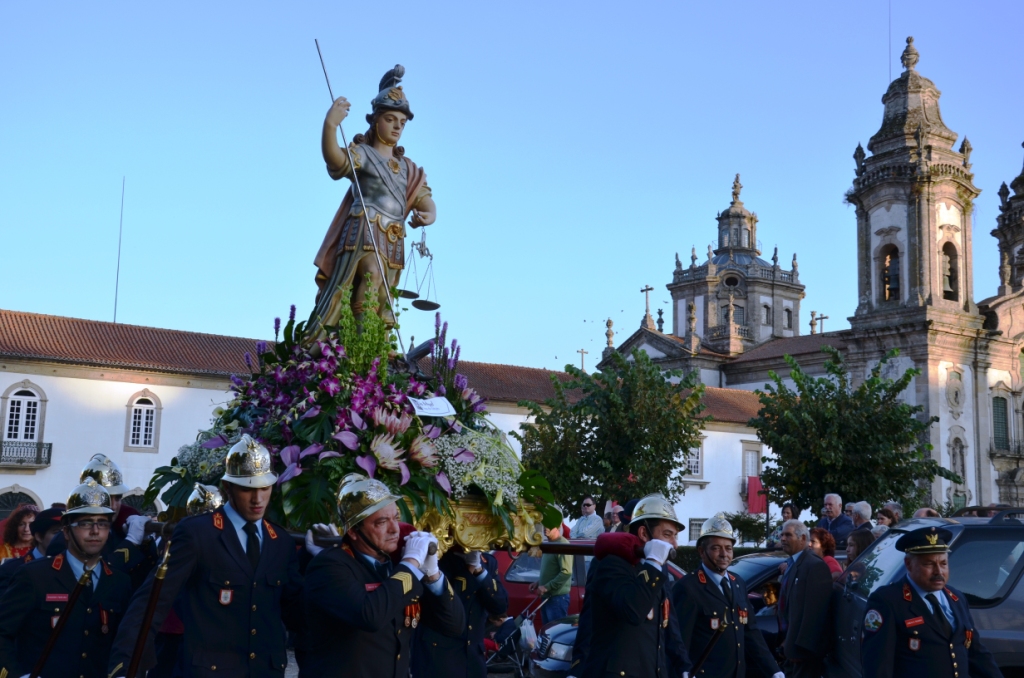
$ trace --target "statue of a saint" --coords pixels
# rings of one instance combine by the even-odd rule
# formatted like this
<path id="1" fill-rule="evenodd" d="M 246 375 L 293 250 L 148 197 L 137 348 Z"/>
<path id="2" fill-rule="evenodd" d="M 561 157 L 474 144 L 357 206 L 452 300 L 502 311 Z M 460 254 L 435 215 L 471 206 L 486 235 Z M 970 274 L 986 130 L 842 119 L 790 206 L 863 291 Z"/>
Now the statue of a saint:
<path id="1" fill-rule="evenodd" d="M 366 292 L 380 301 L 379 313 L 389 326 L 394 323 L 394 315 L 388 305 L 385 285 L 392 287 L 397 284 L 404 265 L 405 220 L 411 214 L 409 225 L 415 228 L 435 223 L 436 209 L 424 171 L 404 156 L 404 148 L 398 145 L 406 123 L 414 117 L 400 83 L 405 69 L 397 65 L 381 79 L 378 95 L 372 100 L 372 112 L 366 116 L 370 126 L 366 133 L 356 135 L 347 151 L 338 144 L 337 130 L 349 112 L 350 104 L 343 96 L 336 99 L 325 117 L 322 138 L 322 152 L 330 178 L 337 180 L 345 177 L 357 183 L 362 193 L 350 187 L 331 224 L 314 262 L 318 269 L 316 280 L 319 289 L 315 313 L 317 326 L 337 325 L 341 310 L 341 288 L 352 285 L 351 306 L 357 318 L 362 314 Z"/>

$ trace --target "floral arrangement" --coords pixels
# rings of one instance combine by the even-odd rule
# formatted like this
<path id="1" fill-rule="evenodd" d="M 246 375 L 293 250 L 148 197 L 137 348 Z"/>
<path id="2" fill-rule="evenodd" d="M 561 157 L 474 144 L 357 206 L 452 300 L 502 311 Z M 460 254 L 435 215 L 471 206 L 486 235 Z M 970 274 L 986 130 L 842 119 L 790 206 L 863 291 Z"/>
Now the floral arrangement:
<path id="1" fill-rule="evenodd" d="M 245 355 L 251 374 L 232 377 L 233 400 L 216 411 L 212 429 L 201 433 L 195 443 L 182 447 L 170 466 L 157 469 L 146 495 L 151 500 L 169 483 L 161 498 L 170 506 L 183 506 L 196 481 L 212 483 L 222 475 L 226 451 L 246 432 L 270 449 L 281 490 L 272 496 L 272 516 L 294 528 L 305 528 L 316 522 L 335 522 L 335 496 L 341 477 L 356 471 L 378 479 L 409 500 L 398 504 L 407 522 L 431 509 L 452 516 L 451 503 L 470 495 L 483 496 L 510 533 L 520 500 L 540 507 L 548 523 L 558 518 L 547 482 L 534 471 L 525 471 L 502 433 L 485 420 L 486 402 L 458 371 L 461 348 L 456 340 L 447 341 L 448 324 L 437 315 L 428 376 L 398 358 L 392 334 L 375 312 L 373 299 L 366 299 L 366 311 L 357 323 L 346 300 L 338 327 L 323 328 L 315 337 L 307 333 L 305 322 L 296 322 L 294 305 L 284 330 L 275 319 L 275 343 L 258 342 L 255 356 Z M 452 417 L 417 416 L 411 400 L 445 396 L 456 412 Z"/>

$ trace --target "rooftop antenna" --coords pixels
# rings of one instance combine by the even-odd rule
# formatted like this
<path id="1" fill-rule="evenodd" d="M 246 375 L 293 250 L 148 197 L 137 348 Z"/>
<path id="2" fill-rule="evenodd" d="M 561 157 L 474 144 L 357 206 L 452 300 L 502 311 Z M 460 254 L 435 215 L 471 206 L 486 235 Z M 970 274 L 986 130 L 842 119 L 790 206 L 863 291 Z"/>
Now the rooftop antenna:
<path id="1" fill-rule="evenodd" d="M 115 283 L 115 297 L 113 321 L 116 325 L 116 319 L 118 299 L 119 283 L 119 271 L 121 250 L 121 246 L 123 226 L 123 212 L 125 185 L 125 178 L 123 175 L 122 184 L 122 191 L 119 224 L 119 233 L 118 246 L 117 265 Z"/>
<path id="2" fill-rule="evenodd" d="M 889 79 L 887 83 L 891 83 L 892 79 L 891 69 L 892 71 L 892 51 L 891 28 L 891 9 L 892 1 L 888 0 L 888 44 L 889 56 L 888 60 L 889 70 Z"/>

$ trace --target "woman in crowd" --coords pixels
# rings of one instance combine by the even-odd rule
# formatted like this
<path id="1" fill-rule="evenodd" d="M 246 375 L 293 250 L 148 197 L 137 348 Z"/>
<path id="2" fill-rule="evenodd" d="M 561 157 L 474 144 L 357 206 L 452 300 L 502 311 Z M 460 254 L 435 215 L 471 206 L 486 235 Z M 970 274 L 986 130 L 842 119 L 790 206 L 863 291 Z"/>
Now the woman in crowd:
<path id="1" fill-rule="evenodd" d="M 898 522 L 895 515 L 889 508 L 880 508 L 876 515 L 876 525 L 883 525 L 891 528 Z"/>
<path id="2" fill-rule="evenodd" d="M 839 578 L 843 571 L 842 567 L 834 557 L 835 553 L 835 541 L 833 536 L 824 528 L 815 528 L 810 531 L 810 537 L 809 546 L 811 550 L 825 561 L 829 568 L 833 581 Z"/>
<path id="3" fill-rule="evenodd" d="M 848 566 L 860 555 L 869 549 L 875 538 L 869 530 L 856 530 L 848 535 L 847 542 L 846 553 Z"/>
<path id="4" fill-rule="evenodd" d="M 23 505 L 14 511 L 6 521 L 3 531 L 3 542 L 0 546 L 0 561 L 9 558 L 21 558 L 32 550 L 34 544 L 30 526 L 39 511 L 35 506 Z"/>
<path id="5" fill-rule="evenodd" d="M 770 549 L 779 547 L 781 534 L 784 522 L 789 520 L 798 518 L 801 512 L 794 504 L 788 502 L 783 505 L 781 510 L 782 516 L 782 520 L 771 534 L 767 540 L 766 547 Z"/>

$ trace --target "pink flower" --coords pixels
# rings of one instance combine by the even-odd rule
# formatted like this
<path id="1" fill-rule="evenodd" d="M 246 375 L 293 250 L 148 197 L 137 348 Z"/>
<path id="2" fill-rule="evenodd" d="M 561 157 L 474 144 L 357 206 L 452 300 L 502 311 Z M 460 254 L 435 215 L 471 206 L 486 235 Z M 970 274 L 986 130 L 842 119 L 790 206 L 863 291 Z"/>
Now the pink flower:
<path id="1" fill-rule="evenodd" d="M 365 430 L 367 427 L 364 421 L 360 415 L 353 410 L 350 411 L 352 424 L 359 430 Z"/>
<path id="2" fill-rule="evenodd" d="M 402 434 L 408 429 L 412 422 L 412 415 L 403 412 L 400 416 L 389 410 L 379 407 L 373 410 L 373 419 L 376 425 L 380 426 L 384 426 L 390 435 L 395 436 Z"/>
<path id="3" fill-rule="evenodd" d="M 460 448 L 453 457 L 454 461 L 464 463 L 468 463 L 472 462 L 476 460 L 475 454 L 466 448 Z"/>
<path id="4" fill-rule="evenodd" d="M 440 487 L 450 496 L 451 494 L 451 486 L 450 482 L 448 478 L 444 472 L 438 472 L 435 477 L 435 480 Z"/>
<path id="5" fill-rule="evenodd" d="M 359 446 L 359 440 L 357 435 L 349 431 L 341 431 L 332 436 L 332 437 L 350 450 L 356 450 Z"/>
<path id="6" fill-rule="evenodd" d="M 392 470 L 399 470 L 403 462 L 402 457 L 405 451 L 395 447 L 393 434 L 380 434 L 373 439 L 370 446 L 371 450 L 374 454 L 380 466 Z"/>
<path id="7" fill-rule="evenodd" d="M 302 469 L 300 465 L 299 454 L 300 448 L 296 445 L 291 445 L 282 449 L 280 453 L 282 462 L 287 465 L 285 470 L 278 478 L 278 484 L 282 484 L 302 473 Z"/>
<path id="8" fill-rule="evenodd" d="M 333 451 L 327 451 L 321 453 L 318 458 L 318 460 L 322 461 L 329 458 L 338 457 L 343 456 L 339 452 Z"/>
<path id="9" fill-rule="evenodd" d="M 437 452 L 425 436 L 421 435 L 415 438 L 410 445 L 409 450 L 409 454 L 410 458 L 416 461 L 423 467 L 429 468 L 437 465 Z"/>
<path id="10" fill-rule="evenodd" d="M 308 456 L 319 454 L 323 449 L 324 445 L 317 443 L 313 443 L 304 450 L 299 454 L 299 458 L 302 459 Z"/>
<path id="11" fill-rule="evenodd" d="M 320 388 L 331 397 L 335 396 L 342 390 L 339 381 L 333 377 L 328 377 L 321 381 Z"/>
<path id="12" fill-rule="evenodd" d="M 357 457 L 356 462 L 358 466 L 365 470 L 370 478 L 373 478 L 377 467 L 376 459 L 371 455 L 363 455 Z"/>
<path id="13" fill-rule="evenodd" d="M 431 439 L 435 439 L 439 437 L 442 433 L 442 429 L 433 425 L 429 425 L 423 428 L 423 432 L 427 437 Z"/>

